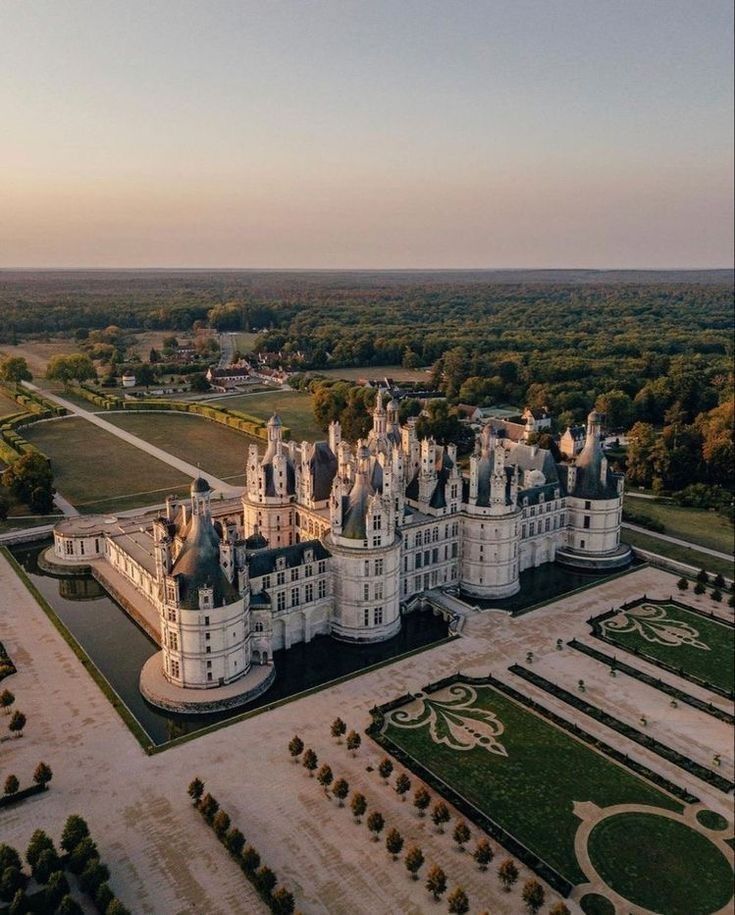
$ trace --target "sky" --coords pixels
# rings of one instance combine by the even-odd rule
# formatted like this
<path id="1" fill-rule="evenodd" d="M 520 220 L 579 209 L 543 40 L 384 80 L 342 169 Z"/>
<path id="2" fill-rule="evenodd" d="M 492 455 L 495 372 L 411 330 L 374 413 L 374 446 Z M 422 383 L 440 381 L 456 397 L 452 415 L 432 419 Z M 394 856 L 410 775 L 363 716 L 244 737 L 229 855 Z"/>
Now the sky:
<path id="1" fill-rule="evenodd" d="M 490 268 L 494 267 L 701 268 L 730 266 L 733 259 L 733 15 L 728 0 L 190 0 L 4 0 L 0 6 L 0 267 Z"/>

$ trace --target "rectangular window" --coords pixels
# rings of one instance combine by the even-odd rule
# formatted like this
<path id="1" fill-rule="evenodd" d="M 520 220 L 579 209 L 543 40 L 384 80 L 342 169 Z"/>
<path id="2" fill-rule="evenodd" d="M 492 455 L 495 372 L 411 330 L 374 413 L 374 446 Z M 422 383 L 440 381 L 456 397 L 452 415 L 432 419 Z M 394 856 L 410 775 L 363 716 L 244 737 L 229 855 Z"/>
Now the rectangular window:
<path id="1" fill-rule="evenodd" d="M 421 552 L 417 552 L 415 556 L 415 568 L 418 569 L 422 567 L 422 556 Z"/>
<path id="2" fill-rule="evenodd" d="M 279 571 L 276 576 L 276 585 L 283 585 L 285 582 L 285 572 L 283 571 Z"/>
<path id="3" fill-rule="evenodd" d="M 432 551 L 432 562 L 436 564 L 439 560 L 439 553 L 438 548 L 433 548 Z"/>
<path id="4" fill-rule="evenodd" d="M 375 576 L 379 576 L 383 574 L 384 566 L 384 561 L 381 557 L 375 560 Z"/>
<path id="5" fill-rule="evenodd" d="M 383 621 L 383 607 L 376 607 L 374 610 L 374 626 L 382 625 Z"/>
<path id="6" fill-rule="evenodd" d="M 267 591 L 270 587 L 270 577 L 269 575 L 265 575 L 262 579 L 262 589 Z"/>
<path id="7" fill-rule="evenodd" d="M 425 566 L 429 565 L 431 560 L 431 555 L 429 550 L 426 550 L 423 557 L 424 565 Z"/>
<path id="8" fill-rule="evenodd" d="M 172 608 L 168 608 L 168 620 L 172 622 L 176 622 L 177 616 L 176 609 Z"/>
<path id="9" fill-rule="evenodd" d="M 550 529 L 550 518 L 547 517 L 545 520 L 545 531 L 547 531 L 547 533 Z"/>
<path id="10" fill-rule="evenodd" d="M 171 660 L 171 675 L 175 678 L 180 678 L 180 669 L 179 662 L 175 660 Z"/>
<path id="11" fill-rule="evenodd" d="M 364 626 L 366 627 L 370 625 L 370 611 L 367 607 L 364 610 L 364 620 L 363 618 Z"/>
<path id="12" fill-rule="evenodd" d="M 304 573 L 305 577 L 311 577 L 313 574 L 313 567 L 311 564 L 307 564 L 304 568 Z"/>
<path id="13" fill-rule="evenodd" d="M 370 561 L 365 559 L 364 564 L 364 574 L 366 577 L 370 576 Z"/>
<path id="14" fill-rule="evenodd" d="M 178 650 L 178 640 L 176 632 L 169 632 L 169 648 L 172 650 Z"/>
<path id="15" fill-rule="evenodd" d="M 590 518 L 589 514 L 584 516 L 584 520 L 583 524 L 585 530 L 590 528 Z"/>
<path id="16" fill-rule="evenodd" d="M 313 601 L 313 584 L 308 582 L 305 586 L 305 602 L 309 603 L 309 602 Z"/>
<path id="17" fill-rule="evenodd" d="M 318 573 L 323 575 L 326 571 L 326 561 L 319 561 L 318 566 Z"/>
<path id="18" fill-rule="evenodd" d="M 299 577 L 299 569 L 297 568 L 292 568 L 291 571 L 291 582 L 298 581 Z"/>
<path id="19" fill-rule="evenodd" d="M 65 540 L 65 553 L 68 555 L 73 555 L 74 551 L 73 541 L 69 540 Z"/>
<path id="20" fill-rule="evenodd" d="M 326 579 L 320 579 L 318 583 L 318 598 L 322 598 L 326 597 Z"/>
<path id="21" fill-rule="evenodd" d="M 376 582 L 374 589 L 375 593 L 374 594 L 374 600 L 382 600 L 383 596 L 383 582 Z"/>
<path id="22" fill-rule="evenodd" d="M 291 606 L 298 606 L 300 602 L 299 588 L 292 588 L 291 591 Z"/>
<path id="23" fill-rule="evenodd" d="M 590 510 L 591 508 L 591 501 L 587 500 L 586 502 L 585 500 L 585 510 Z"/>
<path id="24" fill-rule="evenodd" d="M 364 584 L 363 593 L 363 599 L 367 602 L 370 598 L 370 588 L 369 584 Z"/>
<path id="25" fill-rule="evenodd" d="M 284 591 L 282 591 L 277 593 L 277 610 L 281 611 L 285 610 L 286 604 L 286 595 Z"/>
<path id="26" fill-rule="evenodd" d="M 455 541 L 452 544 L 452 558 L 456 558 L 458 554 L 458 545 Z"/>

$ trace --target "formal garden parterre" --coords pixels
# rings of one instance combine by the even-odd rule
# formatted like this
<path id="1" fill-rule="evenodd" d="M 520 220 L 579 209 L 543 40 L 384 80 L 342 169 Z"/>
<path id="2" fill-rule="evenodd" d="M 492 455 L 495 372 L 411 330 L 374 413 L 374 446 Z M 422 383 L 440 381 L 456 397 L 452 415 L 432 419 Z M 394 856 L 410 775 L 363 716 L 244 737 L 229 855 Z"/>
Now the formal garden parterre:
<path id="1" fill-rule="evenodd" d="M 649 908 L 670 913 L 714 913 L 727 904 L 732 896 L 732 852 L 725 840 L 732 836 L 732 825 L 726 822 L 724 831 L 712 831 L 692 814 L 698 799 L 637 764 L 625 765 L 622 753 L 615 760 L 609 748 L 572 726 L 567 730 L 530 707 L 536 705 L 493 677 L 477 678 L 456 675 L 373 710 L 371 736 L 406 765 L 447 796 L 464 814 L 501 839 L 502 843 L 563 893 L 578 885 Z M 606 844 L 606 832 L 619 833 L 619 814 L 635 814 L 625 822 L 630 841 L 638 850 L 636 855 L 616 851 L 616 843 Z M 640 849 L 655 838 L 665 843 L 657 857 L 642 855 Z M 700 858 L 708 880 L 692 880 L 691 862 Z M 577 836 L 587 830 L 589 839 L 581 856 Z"/>
<path id="2" fill-rule="evenodd" d="M 703 612 L 673 599 L 654 600 L 645 597 L 588 620 L 595 636 L 611 645 L 640 656 L 653 663 L 729 698 L 733 697 L 735 681 L 735 627 L 728 621 Z"/>

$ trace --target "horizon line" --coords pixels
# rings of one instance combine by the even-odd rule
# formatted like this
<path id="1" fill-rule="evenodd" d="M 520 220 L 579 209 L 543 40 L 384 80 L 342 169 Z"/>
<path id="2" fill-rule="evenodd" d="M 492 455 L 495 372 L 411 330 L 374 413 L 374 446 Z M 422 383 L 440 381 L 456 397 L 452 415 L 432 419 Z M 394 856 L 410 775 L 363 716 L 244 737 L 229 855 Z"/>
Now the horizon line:
<path id="1" fill-rule="evenodd" d="M 327 267 L 304 267 L 300 266 L 282 267 L 256 266 L 183 266 L 167 265 L 145 266 L 0 266 L 0 272 L 70 272 L 77 271 L 94 272 L 123 271 L 152 272 L 156 271 L 177 272 L 224 272 L 228 271 L 247 272 L 354 272 L 413 273 L 440 272 L 649 272 L 735 272 L 735 264 L 726 266 L 635 267 L 625 266 L 587 267 L 565 266 L 552 266 L 519 267 L 509 266 L 496 267 L 476 266 L 450 267 L 443 266 L 435 267 L 361 267 L 349 266 Z"/>

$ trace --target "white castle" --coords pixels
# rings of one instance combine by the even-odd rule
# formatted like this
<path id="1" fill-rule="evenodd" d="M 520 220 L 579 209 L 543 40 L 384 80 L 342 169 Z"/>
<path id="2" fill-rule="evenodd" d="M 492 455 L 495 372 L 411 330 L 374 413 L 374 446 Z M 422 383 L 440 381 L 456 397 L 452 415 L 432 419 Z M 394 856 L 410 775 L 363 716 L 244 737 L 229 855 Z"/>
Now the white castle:
<path id="1" fill-rule="evenodd" d="M 368 437 L 353 446 L 342 440 L 339 422 L 330 424 L 327 442 L 284 442 L 279 417 L 270 418 L 265 454 L 251 443 L 246 459 L 246 485 L 241 500 L 212 500 L 210 486 L 202 477 L 192 482 L 190 504 L 169 499 L 165 515 L 144 519 L 67 518 L 56 526 L 52 559 L 56 566 L 90 564 L 119 598 L 124 590 L 136 595 L 125 603 L 137 618 L 149 617 L 161 650 L 144 668 L 140 687 L 150 702 L 170 708 L 204 711 L 248 701 L 268 687 L 274 676 L 273 652 L 324 633 L 349 642 L 378 642 L 394 636 L 401 628 L 401 615 L 418 601 L 447 589 L 472 603 L 506 598 L 519 591 L 521 571 L 554 561 L 582 569 L 613 570 L 630 562 L 630 549 L 620 544 L 624 478 L 610 470 L 600 441 L 601 417 L 590 413 L 584 447 L 572 461 L 557 464 L 550 451 L 522 442 L 513 442 L 488 424 L 478 436 L 467 473 L 461 472 L 455 448 L 417 437 L 414 419 L 401 427 L 394 399 L 385 406 L 379 391 Z"/>

